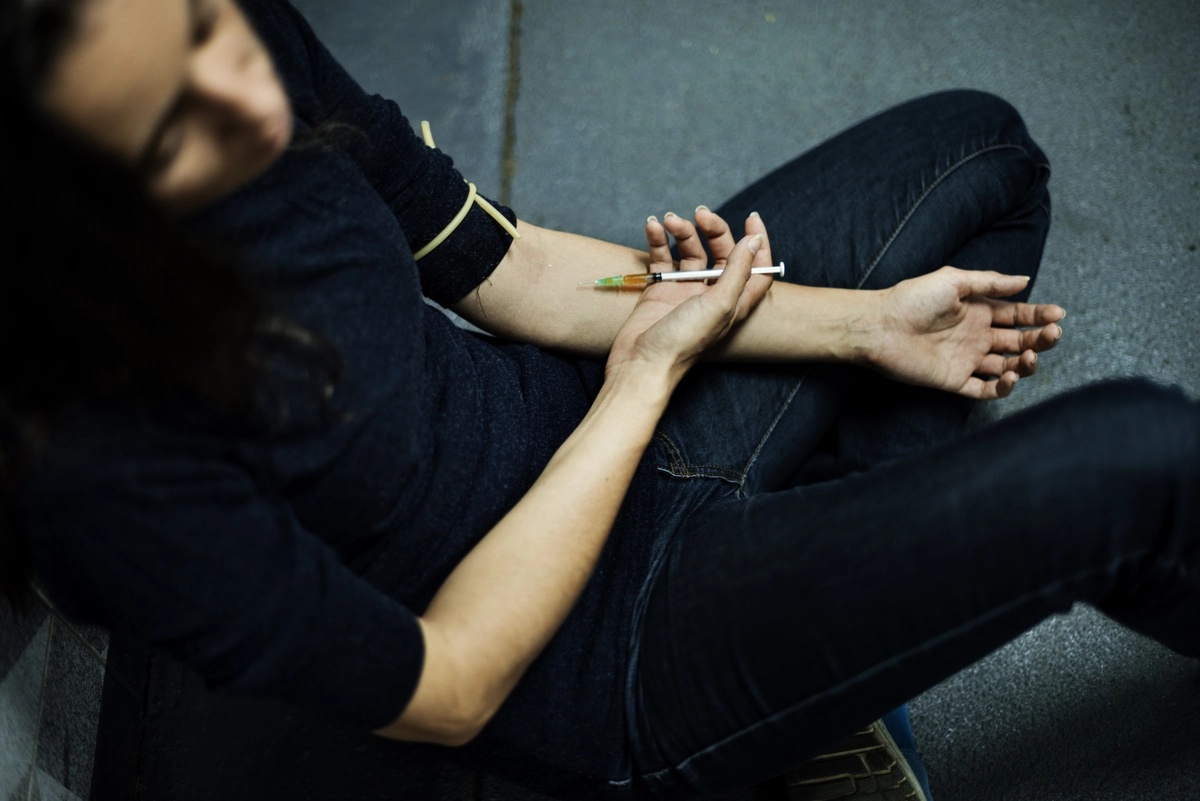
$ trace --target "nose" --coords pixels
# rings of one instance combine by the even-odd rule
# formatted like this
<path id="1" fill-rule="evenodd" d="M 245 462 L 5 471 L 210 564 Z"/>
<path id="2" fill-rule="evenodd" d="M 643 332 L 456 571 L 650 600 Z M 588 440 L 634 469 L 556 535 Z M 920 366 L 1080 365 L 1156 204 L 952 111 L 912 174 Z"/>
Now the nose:
<path id="1" fill-rule="evenodd" d="M 233 54 L 219 51 L 198 56 L 191 67 L 190 88 L 195 100 L 212 113 L 212 120 L 218 128 L 229 131 L 257 125 L 272 113 L 276 104 L 276 95 L 271 70 L 259 62 L 261 57 L 251 50 Z"/>

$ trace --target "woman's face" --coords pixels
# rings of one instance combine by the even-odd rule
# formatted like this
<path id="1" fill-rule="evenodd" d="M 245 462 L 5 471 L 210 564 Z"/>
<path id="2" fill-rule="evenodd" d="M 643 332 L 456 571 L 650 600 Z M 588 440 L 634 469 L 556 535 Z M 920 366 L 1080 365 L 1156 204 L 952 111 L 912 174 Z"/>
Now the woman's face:
<path id="1" fill-rule="evenodd" d="M 122 158 L 143 177 L 151 194 L 171 212 L 183 214 L 218 199 L 261 174 L 287 147 L 293 130 L 290 105 L 268 53 L 233 0 L 82 0 L 80 26 L 48 77 L 45 99 L 51 111 L 96 144 Z"/>

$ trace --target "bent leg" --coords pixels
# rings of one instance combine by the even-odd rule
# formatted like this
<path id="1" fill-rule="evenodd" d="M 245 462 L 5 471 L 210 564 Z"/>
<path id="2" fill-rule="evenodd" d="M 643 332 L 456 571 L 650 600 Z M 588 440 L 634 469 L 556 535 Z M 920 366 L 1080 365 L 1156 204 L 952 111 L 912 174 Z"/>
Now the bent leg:
<path id="1" fill-rule="evenodd" d="M 969 269 L 992 269 L 1011 274 L 1036 276 L 1049 223 L 1048 162 L 1015 109 L 998 97 L 977 91 L 957 90 L 914 99 L 861 122 L 756 181 L 716 210 L 737 227 L 752 210 L 760 212 L 769 230 L 773 256 L 788 263 L 788 280 L 808 285 L 871 289 L 884 288 L 947 264 Z"/>
<path id="2" fill-rule="evenodd" d="M 1048 162 L 1013 107 L 995 96 L 973 91 L 951 91 L 923 97 L 884 112 L 778 170 L 733 198 L 722 210 L 737 220 L 756 207 L 767 221 L 774 248 L 798 268 L 793 274 L 800 283 L 880 289 L 948 264 L 966 269 L 987 269 L 1036 278 L 1049 225 Z M 816 458 L 789 481 L 805 483 L 829 479 L 956 438 L 963 432 L 972 402 L 934 390 L 899 385 L 873 373 L 857 370 L 836 421 L 826 433 Z M 855 236 L 826 240 L 819 232 L 852 225 Z M 1028 300 L 1029 288 L 1017 298 Z"/>
<path id="3" fill-rule="evenodd" d="M 776 775 L 1011 640 L 1049 615 L 1082 600 L 1184 654 L 1200 656 L 1200 410 L 1177 393 L 1139 382 L 1091 387 L 1021 413 L 958 442 L 833 482 L 720 502 L 693 517 L 676 538 L 652 589 L 637 642 L 635 768 L 646 791 L 663 797 L 710 794 L 740 787 Z"/>
<path id="4" fill-rule="evenodd" d="M 774 257 L 788 262 L 790 280 L 805 284 L 851 288 L 883 288 L 947 264 L 1036 276 L 1049 223 L 1046 161 L 1015 110 L 1001 99 L 979 92 L 955 91 L 913 100 L 857 125 L 762 178 L 717 210 L 736 225 L 753 209 L 768 222 Z M 676 392 L 659 432 L 677 455 L 670 472 L 682 476 L 717 476 L 735 483 L 742 494 L 830 478 L 959 436 L 971 402 L 939 391 L 902 386 L 859 368 L 824 365 L 748 369 L 708 365 L 692 372 Z M 733 408 L 742 412 L 729 436 L 713 437 Z"/>

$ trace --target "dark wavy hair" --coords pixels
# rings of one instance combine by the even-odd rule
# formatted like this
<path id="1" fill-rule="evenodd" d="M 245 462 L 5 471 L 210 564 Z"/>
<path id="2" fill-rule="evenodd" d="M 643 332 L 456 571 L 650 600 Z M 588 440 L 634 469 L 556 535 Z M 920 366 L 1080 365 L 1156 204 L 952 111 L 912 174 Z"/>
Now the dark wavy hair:
<path id="1" fill-rule="evenodd" d="M 149 200 L 140 181 L 130 170 L 91 146 L 48 115 L 39 102 L 45 76 L 75 31 L 81 0 L 0 0 L 0 236 L 0 341 L 5 349 L 0 377 L 0 593 L 17 609 L 27 608 L 30 598 L 31 561 L 28 546 L 15 528 L 10 512 L 18 483 L 51 430 L 55 416 L 66 409 L 100 402 L 159 406 L 182 397 L 196 399 L 231 419 L 249 412 L 260 398 L 266 349 L 307 347 L 324 341 L 274 316 L 263 292 L 232 259 L 186 233 Z M 336 355 L 325 352 L 317 357 L 327 372 L 336 373 Z"/>

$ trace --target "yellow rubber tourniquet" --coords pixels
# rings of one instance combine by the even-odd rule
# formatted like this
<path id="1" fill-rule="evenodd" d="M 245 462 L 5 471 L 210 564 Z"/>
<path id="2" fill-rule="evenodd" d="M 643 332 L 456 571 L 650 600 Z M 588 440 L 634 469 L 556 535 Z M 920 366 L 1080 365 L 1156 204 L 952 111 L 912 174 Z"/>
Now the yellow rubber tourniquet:
<path id="1" fill-rule="evenodd" d="M 503 228 L 513 239 L 520 239 L 521 235 L 513 225 L 488 201 L 477 194 L 476 185 L 467 181 L 469 189 L 468 196 L 463 206 L 446 227 L 428 243 L 414 254 L 414 260 L 418 261 L 435 249 L 452 235 L 470 210 L 472 203 L 477 204 Z M 423 120 L 421 123 L 422 137 L 429 148 L 435 147 L 429 123 Z"/>

